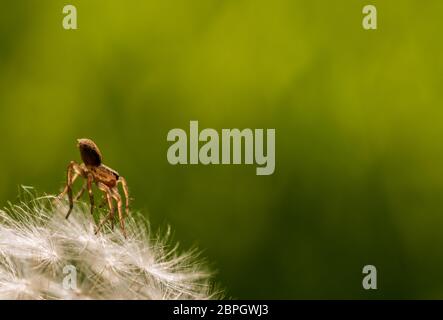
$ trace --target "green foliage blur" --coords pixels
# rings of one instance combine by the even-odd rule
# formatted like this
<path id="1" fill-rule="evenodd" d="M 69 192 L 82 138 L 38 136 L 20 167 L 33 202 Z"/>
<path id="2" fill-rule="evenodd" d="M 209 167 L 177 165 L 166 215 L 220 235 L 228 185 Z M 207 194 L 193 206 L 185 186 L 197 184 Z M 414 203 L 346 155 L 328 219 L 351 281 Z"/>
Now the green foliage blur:
<path id="1" fill-rule="evenodd" d="M 218 272 L 216 278 L 232 298 L 443 298 L 443 42 L 443 1 L 259 0 L 134 0 L 42 1 L 3 1 L 0 17 L 0 207 L 17 198 L 19 184 L 34 186 L 40 193 L 57 193 L 64 183 L 66 166 L 70 160 L 80 160 L 75 139 L 89 136 L 100 146 L 106 163 L 128 179 L 135 209 L 147 214 L 155 230 L 170 224 L 184 249 L 196 244 Z M 166 159 L 168 131 L 173 128 L 188 129 L 190 120 L 198 120 L 201 128 L 276 128 L 276 170 L 272 176 L 255 176 L 255 165 L 171 166 Z M 378 267 L 378 291 L 365 291 L 362 287 L 362 267 L 369 263 Z M 378 11 L 378 31 L 364 31 L 361 25 L 365 4 L 376 4 Z M 71 3 L 78 9 L 78 30 L 69 31 L 62 29 L 62 8 Z"/>

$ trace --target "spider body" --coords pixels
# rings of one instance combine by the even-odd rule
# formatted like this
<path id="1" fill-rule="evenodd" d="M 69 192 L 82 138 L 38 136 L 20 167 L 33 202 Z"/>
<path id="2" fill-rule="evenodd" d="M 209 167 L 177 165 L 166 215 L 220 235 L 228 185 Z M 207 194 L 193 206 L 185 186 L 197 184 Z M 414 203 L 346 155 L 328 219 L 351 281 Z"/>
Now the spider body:
<path id="1" fill-rule="evenodd" d="M 92 215 L 95 207 L 92 187 L 94 183 L 105 195 L 109 209 L 109 215 L 102 220 L 97 228 L 96 233 L 100 230 L 101 226 L 108 220 L 111 220 L 111 226 L 114 227 L 114 217 L 115 207 L 113 201 L 114 199 L 117 203 L 118 214 L 123 234 L 126 238 L 123 213 L 122 212 L 122 198 L 119 193 L 118 184 L 122 184 L 123 191 L 125 196 L 125 203 L 126 215 L 129 215 L 129 195 L 126 180 L 115 171 L 102 163 L 102 156 L 100 151 L 96 144 L 91 139 L 77 139 L 78 146 L 82 160 L 81 164 L 71 161 L 67 169 L 67 182 L 65 188 L 59 197 L 68 194 L 69 202 L 69 209 L 65 219 L 68 219 L 73 207 L 73 202 L 81 197 L 86 189 L 88 190 L 91 207 L 91 213 Z M 86 180 L 80 191 L 74 198 L 72 194 L 72 186 L 74 182 L 79 176 Z"/>
<path id="2" fill-rule="evenodd" d="M 104 165 L 101 165 L 96 167 L 92 167 L 88 170 L 92 171 L 96 181 L 104 184 L 110 188 L 112 188 L 116 186 L 120 178 L 119 174 L 114 170 Z"/>

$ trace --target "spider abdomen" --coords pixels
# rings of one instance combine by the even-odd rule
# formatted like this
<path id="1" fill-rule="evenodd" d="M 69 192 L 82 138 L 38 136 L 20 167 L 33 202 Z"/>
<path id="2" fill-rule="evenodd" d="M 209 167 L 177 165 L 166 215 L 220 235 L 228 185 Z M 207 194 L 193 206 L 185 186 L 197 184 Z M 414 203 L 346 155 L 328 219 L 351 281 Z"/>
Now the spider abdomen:
<path id="1" fill-rule="evenodd" d="M 82 160 L 86 166 L 100 166 L 102 162 L 102 156 L 100 151 L 96 144 L 91 140 L 89 139 L 78 139 L 78 145 L 80 152 Z"/>

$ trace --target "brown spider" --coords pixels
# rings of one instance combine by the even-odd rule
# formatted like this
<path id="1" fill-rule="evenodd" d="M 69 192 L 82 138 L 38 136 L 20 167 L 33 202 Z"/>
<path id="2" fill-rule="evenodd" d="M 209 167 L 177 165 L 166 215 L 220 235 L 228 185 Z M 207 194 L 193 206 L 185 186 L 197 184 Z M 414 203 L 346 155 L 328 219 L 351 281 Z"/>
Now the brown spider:
<path id="1" fill-rule="evenodd" d="M 90 211 L 93 215 L 94 207 L 94 198 L 92 188 L 93 181 L 99 189 L 105 193 L 104 200 L 107 200 L 109 211 L 109 215 L 102 220 L 98 226 L 95 233 L 98 233 L 103 224 L 108 220 L 111 220 L 111 227 L 114 228 L 114 214 L 115 208 L 112 199 L 116 199 L 120 224 L 123 234 L 126 239 L 126 235 L 122 209 L 122 200 L 118 190 L 118 183 L 121 183 L 124 191 L 126 202 L 126 215 L 129 215 L 129 195 L 126 180 L 122 177 L 114 170 L 102 164 L 102 156 L 100 151 L 96 144 L 91 139 L 78 139 L 77 141 L 83 163 L 79 164 L 72 160 L 67 169 L 67 183 L 59 198 L 63 197 L 67 192 L 69 200 L 69 209 L 65 219 L 68 219 L 73 207 L 73 201 L 77 201 L 83 194 L 86 189 L 88 190 L 90 202 Z M 73 198 L 72 189 L 73 182 L 80 176 L 86 179 L 82 188 L 77 195 Z"/>

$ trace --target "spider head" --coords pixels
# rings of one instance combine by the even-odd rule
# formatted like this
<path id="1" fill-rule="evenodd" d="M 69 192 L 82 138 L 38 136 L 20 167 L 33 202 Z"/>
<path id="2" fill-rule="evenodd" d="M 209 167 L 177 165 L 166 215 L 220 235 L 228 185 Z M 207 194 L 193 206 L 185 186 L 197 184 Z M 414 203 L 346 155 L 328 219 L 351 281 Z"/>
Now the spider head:
<path id="1" fill-rule="evenodd" d="M 102 162 L 102 156 L 100 151 L 96 144 L 95 144 L 92 140 L 88 139 L 83 138 L 85 139 L 78 139 L 77 141 L 77 145 L 80 151 L 81 156 L 82 160 L 86 166 L 100 166 Z"/>

